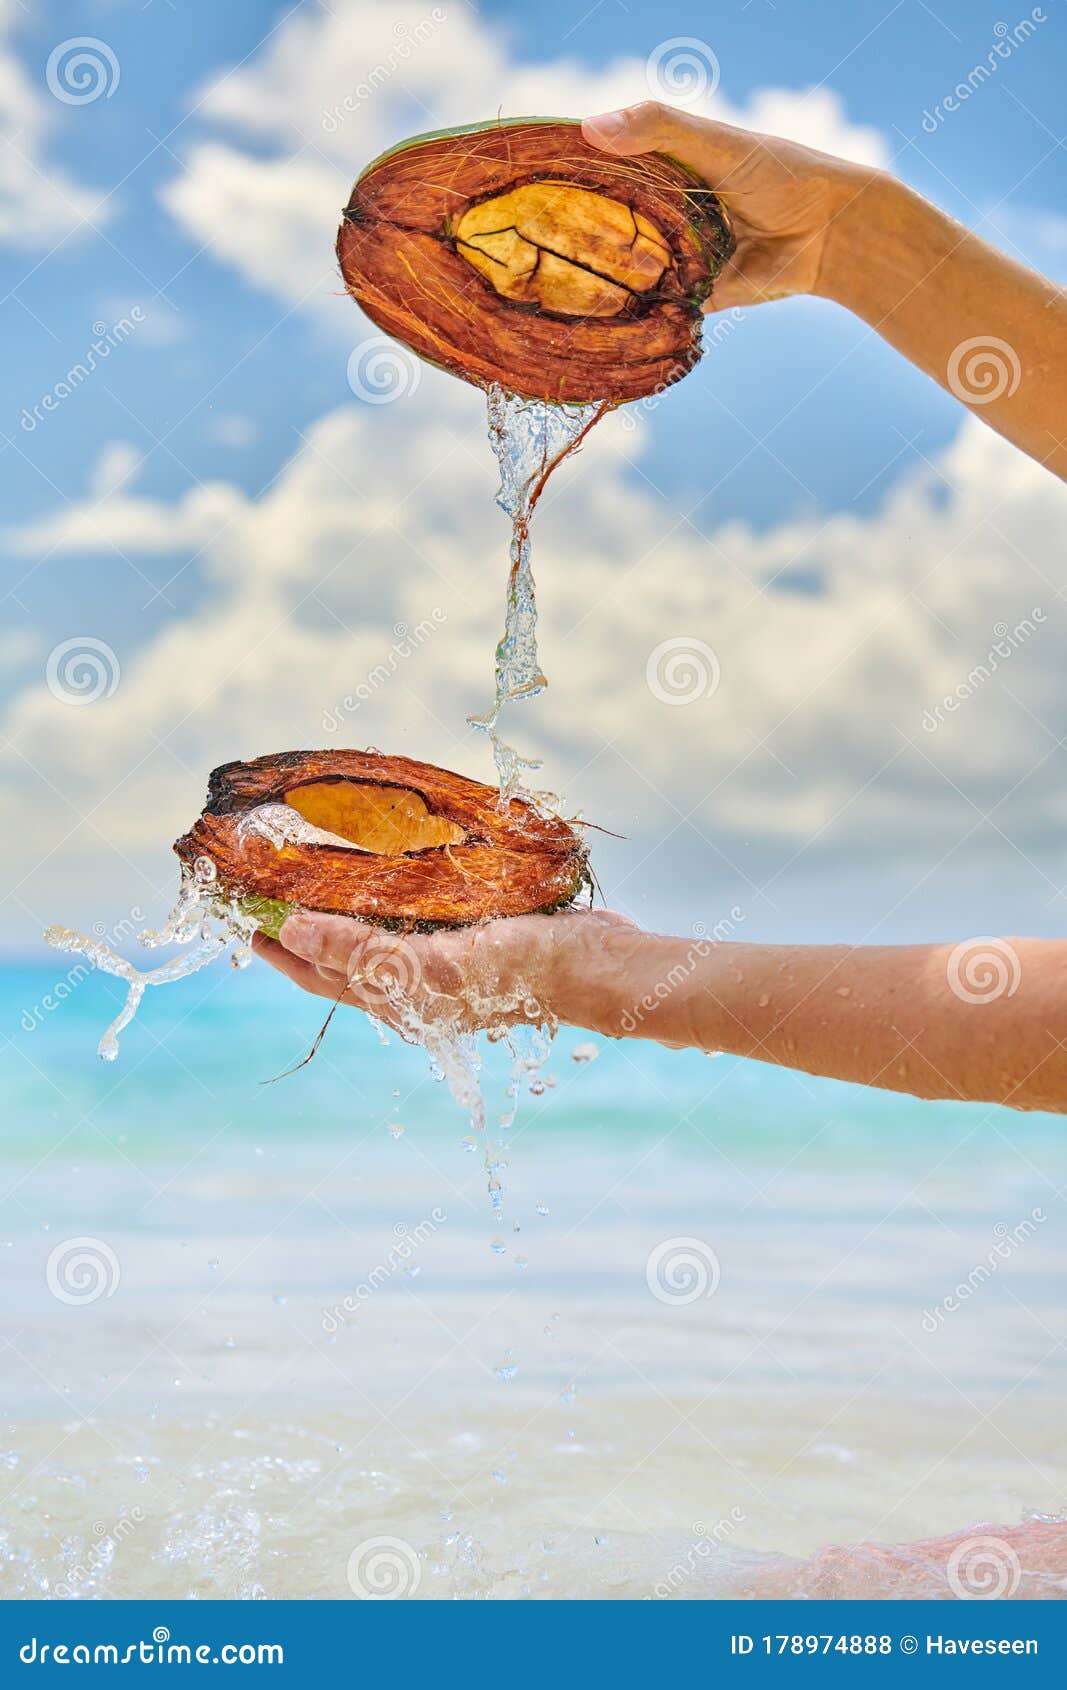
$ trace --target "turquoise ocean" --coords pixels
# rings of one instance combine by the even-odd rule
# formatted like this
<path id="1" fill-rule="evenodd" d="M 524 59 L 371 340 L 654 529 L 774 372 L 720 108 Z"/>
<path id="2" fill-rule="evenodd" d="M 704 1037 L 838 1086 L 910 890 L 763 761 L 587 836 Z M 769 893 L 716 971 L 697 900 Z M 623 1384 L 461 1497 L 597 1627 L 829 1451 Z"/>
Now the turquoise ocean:
<path id="1" fill-rule="evenodd" d="M 114 1065 L 96 1059 L 96 1039 L 122 1003 L 119 983 L 56 957 L 0 975 L 4 1038 L 0 1232 L 4 1340 L 2 1594 L 351 1597 L 365 1559 L 421 1596 L 700 1596 L 802 1585 L 806 1560 L 829 1544 L 892 1543 L 1063 1513 L 1067 1505 L 1064 1203 L 1067 1151 L 1062 1119 L 976 1106 L 928 1104 L 745 1062 L 558 1032 L 541 1096 L 523 1095 L 513 1127 L 498 1134 L 499 1211 L 468 1121 L 418 1049 L 380 1038 L 360 1015 L 339 1013 L 313 1062 L 270 1084 L 310 1049 L 323 1008 L 260 966 L 219 965 L 148 995 Z M 506 1107 L 506 1053 L 485 1047 L 490 1124 Z"/>

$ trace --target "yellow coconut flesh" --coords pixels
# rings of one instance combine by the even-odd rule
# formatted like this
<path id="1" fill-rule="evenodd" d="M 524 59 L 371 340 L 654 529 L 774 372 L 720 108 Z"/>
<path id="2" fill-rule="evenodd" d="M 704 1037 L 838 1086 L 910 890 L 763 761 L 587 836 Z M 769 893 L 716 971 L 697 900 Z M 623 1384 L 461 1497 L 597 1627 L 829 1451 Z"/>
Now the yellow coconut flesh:
<path id="1" fill-rule="evenodd" d="M 431 813 L 421 795 L 401 787 L 340 780 L 309 783 L 289 791 L 285 801 L 310 824 L 353 843 L 358 849 L 380 855 L 397 855 L 461 842 L 467 837 L 462 826 Z"/>
<path id="2" fill-rule="evenodd" d="M 655 288 L 672 258 L 667 243 L 651 222 L 625 204 L 606 195 L 556 180 L 530 183 L 469 207 L 453 229 L 458 251 L 504 298 L 562 315 L 586 317 L 614 317 L 635 297 Z"/>

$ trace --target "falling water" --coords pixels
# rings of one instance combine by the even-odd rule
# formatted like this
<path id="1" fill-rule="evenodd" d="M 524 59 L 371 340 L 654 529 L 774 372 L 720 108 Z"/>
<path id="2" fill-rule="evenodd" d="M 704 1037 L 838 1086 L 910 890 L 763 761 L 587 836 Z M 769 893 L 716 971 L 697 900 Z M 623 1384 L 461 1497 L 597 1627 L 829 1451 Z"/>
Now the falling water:
<path id="1" fill-rule="evenodd" d="M 503 801 L 520 791 L 523 772 L 540 767 L 538 760 L 525 758 L 500 738 L 496 724 L 506 702 L 535 697 L 548 685 L 538 658 L 536 597 L 530 554 L 530 526 L 533 512 L 551 474 L 564 459 L 576 450 L 610 406 L 605 402 L 563 406 L 519 397 L 494 384 L 488 392 L 488 434 L 502 476 L 496 502 L 511 519 L 512 531 L 504 633 L 495 651 L 495 696 L 488 712 L 467 719 L 489 735 Z"/>
<path id="2" fill-rule="evenodd" d="M 49 946 L 81 956 L 102 971 L 127 982 L 127 996 L 122 1010 L 106 1030 L 98 1043 L 98 1054 L 103 1060 L 114 1061 L 119 1053 L 119 1036 L 134 1019 L 147 987 L 166 984 L 193 973 L 215 960 L 234 941 L 233 963 L 242 968 L 251 959 L 251 939 L 256 927 L 255 919 L 239 905 L 220 897 L 214 884 L 216 875 L 214 863 L 207 857 L 199 857 L 191 871 L 185 869 L 179 898 L 161 929 L 144 931 L 138 935 L 139 942 L 148 949 L 173 944 L 193 946 L 154 969 L 140 970 L 109 947 L 74 930 L 57 925 L 48 926 L 43 935 Z"/>

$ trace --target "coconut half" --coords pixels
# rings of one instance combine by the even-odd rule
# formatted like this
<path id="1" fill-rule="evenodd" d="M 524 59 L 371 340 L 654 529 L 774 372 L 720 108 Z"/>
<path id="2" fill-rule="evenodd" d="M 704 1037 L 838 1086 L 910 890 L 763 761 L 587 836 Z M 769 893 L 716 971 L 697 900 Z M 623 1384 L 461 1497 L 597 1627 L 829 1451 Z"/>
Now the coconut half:
<path id="1" fill-rule="evenodd" d="M 514 796 L 502 808 L 498 789 L 431 765 L 370 751 L 294 752 L 224 765 L 211 774 L 205 811 L 173 848 L 186 865 L 209 859 L 220 895 L 243 904 L 265 930 L 275 932 L 293 907 L 358 917 L 384 926 L 423 930 L 554 909 L 572 901 L 589 879 L 586 847 L 572 826 Z"/>
<path id="2" fill-rule="evenodd" d="M 719 198 L 684 166 L 657 153 L 617 159 L 586 144 L 577 123 L 529 117 L 419 136 L 382 155 L 357 179 L 339 231 L 337 249 L 346 288 L 375 323 L 426 359 L 482 387 L 497 383 L 521 397 L 564 403 L 632 400 L 660 391 L 685 375 L 700 357 L 701 308 L 735 242 Z"/>

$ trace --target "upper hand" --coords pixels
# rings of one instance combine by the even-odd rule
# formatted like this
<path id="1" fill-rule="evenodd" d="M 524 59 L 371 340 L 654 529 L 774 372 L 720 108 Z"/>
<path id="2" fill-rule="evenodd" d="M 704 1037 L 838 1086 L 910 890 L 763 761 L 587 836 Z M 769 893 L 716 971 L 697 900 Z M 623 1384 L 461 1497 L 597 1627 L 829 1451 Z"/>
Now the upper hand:
<path id="1" fill-rule="evenodd" d="M 587 143 L 620 157 L 655 151 L 670 155 L 697 173 L 723 199 L 738 243 L 733 258 L 724 266 L 705 309 L 710 312 L 758 303 L 795 294 L 819 292 L 828 232 L 836 210 L 862 188 L 866 173 L 855 166 L 796 143 L 751 132 L 649 101 L 620 111 L 586 119 L 581 127 Z"/>

